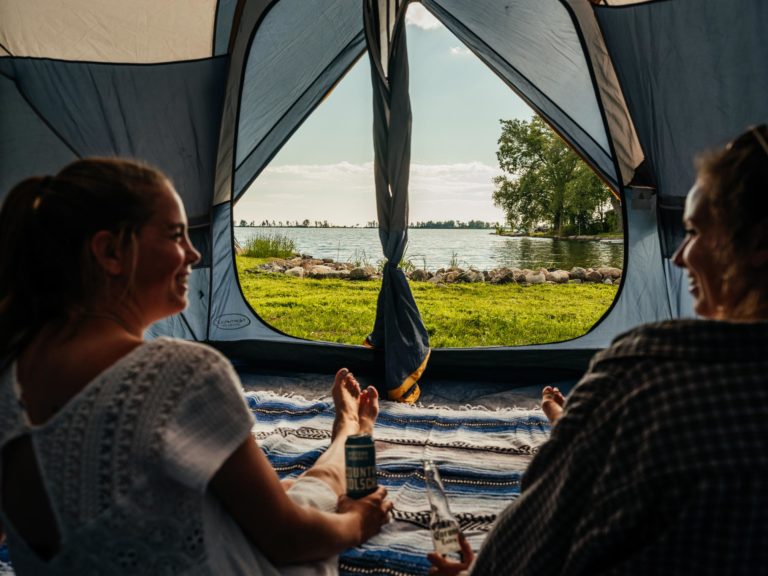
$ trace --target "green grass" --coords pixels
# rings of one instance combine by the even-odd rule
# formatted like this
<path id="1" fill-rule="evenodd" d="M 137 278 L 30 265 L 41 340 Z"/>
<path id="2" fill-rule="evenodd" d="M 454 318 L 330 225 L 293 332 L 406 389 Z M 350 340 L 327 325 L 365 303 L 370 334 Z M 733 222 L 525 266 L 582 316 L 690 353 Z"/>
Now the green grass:
<path id="1" fill-rule="evenodd" d="M 462 347 L 533 344 L 567 340 L 583 334 L 602 316 L 614 299 L 618 287 L 599 284 L 522 286 L 516 285 L 457 284 L 440 287 L 421 282 L 411 282 L 411 288 L 429 334 L 432 347 Z M 302 338 L 360 345 L 372 328 L 380 282 L 374 281 L 321 280 L 293 278 L 280 274 L 250 274 L 242 272 L 267 260 L 238 257 L 237 264 L 241 285 L 247 300 L 262 319 L 281 331 Z"/>
<path id="2" fill-rule="evenodd" d="M 243 248 L 243 255 L 253 258 L 265 258 L 269 257 L 286 258 L 292 257 L 296 252 L 295 242 L 291 238 L 279 233 L 273 234 L 259 234 L 247 240 Z"/>

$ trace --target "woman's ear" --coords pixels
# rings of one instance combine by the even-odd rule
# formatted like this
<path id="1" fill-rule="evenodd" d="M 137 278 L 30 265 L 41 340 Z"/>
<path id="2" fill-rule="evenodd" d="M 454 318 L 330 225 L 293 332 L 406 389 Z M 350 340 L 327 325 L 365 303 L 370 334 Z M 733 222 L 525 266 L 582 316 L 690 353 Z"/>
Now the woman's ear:
<path id="1" fill-rule="evenodd" d="M 115 234 L 106 230 L 102 230 L 95 233 L 91 239 L 90 244 L 90 249 L 93 256 L 96 261 L 109 275 L 118 276 L 122 274 L 125 269 L 124 252 Z"/>

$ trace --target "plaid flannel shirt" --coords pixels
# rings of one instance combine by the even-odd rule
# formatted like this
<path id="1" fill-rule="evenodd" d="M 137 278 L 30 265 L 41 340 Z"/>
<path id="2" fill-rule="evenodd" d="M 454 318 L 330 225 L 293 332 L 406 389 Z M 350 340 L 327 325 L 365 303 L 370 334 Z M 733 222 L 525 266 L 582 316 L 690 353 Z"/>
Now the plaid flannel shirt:
<path id="1" fill-rule="evenodd" d="M 696 320 L 658 323 L 641 327 L 618 337 L 611 347 L 593 357 L 589 370 L 569 396 L 563 417 L 554 425 L 550 440 L 542 446 L 524 476 L 520 497 L 501 514 L 485 542 L 474 566 L 473 576 L 513 574 L 537 575 L 768 574 L 768 323 L 741 324 Z"/>

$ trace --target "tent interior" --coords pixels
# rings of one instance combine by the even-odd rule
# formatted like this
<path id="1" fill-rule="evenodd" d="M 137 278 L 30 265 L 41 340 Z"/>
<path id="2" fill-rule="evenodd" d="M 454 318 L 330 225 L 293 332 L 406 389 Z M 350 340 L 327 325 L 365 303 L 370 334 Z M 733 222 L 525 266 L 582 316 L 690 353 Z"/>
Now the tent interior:
<path id="1" fill-rule="evenodd" d="M 373 128 L 386 151 L 402 150 L 394 120 L 403 108 L 393 78 L 403 72 L 405 0 L 183 0 L 85 1 L 7 0 L 0 5 L 0 201 L 18 181 L 34 175 L 55 173 L 74 159 L 90 156 L 125 156 L 145 161 L 168 173 L 184 201 L 194 245 L 203 255 L 190 280 L 190 306 L 185 312 L 153 325 L 148 337 L 164 335 L 210 343 L 232 358 L 248 390 L 269 389 L 278 396 L 253 398 L 254 411 L 292 391 L 309 397 L 339 366 L 348 366 L 365 381 L 392 390 L 389 373 L 406 352 L 393 351 L 386 338 L 414 341 L 410 319 L 389 323 L 388 336 L 375 348 L 306 341 L 274 330 L 245 302 L 234 263 L 233 207 L 277 153 L 360 57 L 370 57 L 380 72 L 382 103 L 392 124 Z M 547 430 L 532 410 L 515 412 L 511 406 L 531 407 L 543 382 L 557 382 L 564 390 L 582 375 L 591 356 L 622 332 L 641 323 L 693 315 L 683 275 L 669 261 L 682 234 L 681 217 L 684 200 L 694 178 L 693 157 L 768 119 L 768 44 L 763 39 L 768 7 L 762 0 L 503 0 L 421 0 L 421 4 L 538 114 L 621 196 L 624 221 L 625 270 L 616 301 L 589 333 L 573 340 L 543 345 L 433 350 L 421 378 L 422 404 L 483 404 L 533 425 L 542 436 L 514 453 L 517 464 L 493 462 L 485 472 L 493 478 L 508 464 L 507 492 L 495 494 L 496 510 L 514 496 L 525 461 Z M 418 514 L 403 504 L 404 533 L 394 554 L 376 546 L 344 556 L 347 568 L 373 573 L 376 561 L 405 574 L 425 568 L 416 551 L 430 543 L 417 541 Z M 407 243 L 407 183 L 404 212 L 380 232 L 383 242 Z M 473 545 L 479 545 L 490 522 L 466 515 Z M 429 344 L 419 343 L 414 363 L 399 371 L 407 376 L 418 367 Z M 386 158 L 381 167 L 385 185 L 393 176 Z M 265 449 L 277 459 L 283 448 L 266 442 Z M 459 440 L 473 437 L 472 432 L 456 428 Z M 417 469 L 423 454 L 411 455 Z M 489 417 L 469 411 L 467 419 Z M 286 475 L 301 468 L 287 466 Z"/>

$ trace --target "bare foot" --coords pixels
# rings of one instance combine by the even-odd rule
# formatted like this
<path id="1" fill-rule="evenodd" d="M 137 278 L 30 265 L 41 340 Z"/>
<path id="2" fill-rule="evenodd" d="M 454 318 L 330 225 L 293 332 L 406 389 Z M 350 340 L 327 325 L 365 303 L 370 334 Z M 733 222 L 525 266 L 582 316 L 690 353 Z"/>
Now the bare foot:
<path id="1" fill-rule="evenodd" d="M 547 417 L 552 424 L 562 416 L 565 399 L 564 397 L 557 387 L 547 386 L 542 391 L 542 396 L 541 407 Z"/>
<path id="2" fill-rule="evenodd" d="M 358 413 L 359 427 L 359 433 L 370 434 L 372 435 L 375 422 L 379 412 L 379 395 L 377 389 L 373 386 L 369 386 L 361 393 Z"/>
<path id="3" fill-rule="evenodd" d="M 344 434 L 349 435 L 358 433 L 359 428 L 358 415 L 361 393 L 359 385 L 347 368 L 342 368 L 337 372 L 332 389 L 332 395 L 334 403 L 335 413 L 335 417 L 332 429 L 332 441 L 340 434 Z"/>

